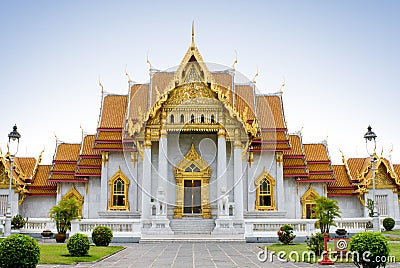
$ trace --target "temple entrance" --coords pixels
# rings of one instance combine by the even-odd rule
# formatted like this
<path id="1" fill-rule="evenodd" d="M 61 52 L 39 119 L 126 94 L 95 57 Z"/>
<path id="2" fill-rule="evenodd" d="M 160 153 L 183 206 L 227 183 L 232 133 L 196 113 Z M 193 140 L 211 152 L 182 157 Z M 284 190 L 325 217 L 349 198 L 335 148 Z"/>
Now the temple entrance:
<path id="1" fill-rule="evenodd" d="M 184 214 L 200 214 L 201 212 L 201 180 L 194 180 L 190 179 L 188 180 L 184 180 Z"/>
<path id="2" fill-rule="evenodd" d="M 176 182 L 176 204 L 174 210 L 174 218 L 181 218 L 185 215 L 199 215 L 206 219 L 211 218 L 211 208 L 209 202 L 209 182 L 211 175 L 211 169 L 205 161 L 200 156 L 195 149 L 194 145 L 193 143 L 189 151 L 185 156 L 178 164 L 175 168 L 174 171 Z"/>

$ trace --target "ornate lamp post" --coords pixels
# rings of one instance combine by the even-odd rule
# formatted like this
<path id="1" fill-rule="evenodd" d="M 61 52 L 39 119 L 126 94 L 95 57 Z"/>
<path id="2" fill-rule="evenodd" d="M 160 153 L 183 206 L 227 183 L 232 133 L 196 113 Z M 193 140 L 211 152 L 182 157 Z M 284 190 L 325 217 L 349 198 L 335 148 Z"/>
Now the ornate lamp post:
<path id="1" fill-rule="evenodd" d="M 379 214 L 376 209 L 375 187 L 375 164 L 374 166 L 375 160 L 376 140 L 377 136 L 372 130 L 371 126 L 368 126 L 368 130 L 364 137 L 366 141 L 366 145 L 367 151 L 370 156 L 371 163 L 372 181 L 372 185 L 373 189 L 372 193 L 373 197 L 373 208 L 372 212 L 373 222 L 373 228 L 374 232 L 379 232 L 380 230 Z"/>
<path id="2" fill-rule="evenodd" d="M 13 131 L 9 133 L 8 137 L 9 139 L 7 147 L 8 147 L 8 157 L 10 162 L 9 191 L 7 206 L 5 225 L 5 230 L 4 234 L 7 238 L 11 233 L 11 207 L 12 185 L 13 162 L 14 158 L 18 151 L 20 135 L 17 130 L 17 126 L 15 125 L 14 124 Z"/>

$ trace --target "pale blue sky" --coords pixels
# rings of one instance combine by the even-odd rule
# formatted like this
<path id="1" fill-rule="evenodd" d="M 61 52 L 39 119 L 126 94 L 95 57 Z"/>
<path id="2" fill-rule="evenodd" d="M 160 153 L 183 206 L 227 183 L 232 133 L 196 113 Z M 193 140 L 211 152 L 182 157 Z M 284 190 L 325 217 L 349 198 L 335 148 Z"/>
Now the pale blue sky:
<path id="1" fill-rule="evenodd" d="M 99 76 L 107 92 L 127 94 L 127 80 L 124 73 L 126 68 L 134 81 L 144 82 L 148 79 L 147 52 L 154 68 L 163 69 L 178 65 L 190 43 L 191 21 L 195 21 L 196 43 L 205 61 L 232 66 L 236 50 L 238 54 L 236 69 L 251 79 L 258 68 L 257 86 L 262 93 L 277 92 L 283 80 L 287 81 L 283 97 L 286 117 L 290 132 L 298 131 L 303 125 L 303 142 L 319 142 L 327 137 L 333 163 L 340 163 L 339 147 L 347 157 L 367 156 L 363 136 L 369 123 L 378 136 L 378 148 L 384 147 L 384 156 L 394 146 L 393 160 L 400 164 L 400 126 L 397 119 L 399 110 L 400 58 L 399 25 L 400 3 L 396 1 L 148 1 L 4 1 L 0 2 L 0 30 L 1 34 L 0 87 L 3 115 L 0 125 L 0 145 L 4 152 L 8 134 L 16 122 L 22 136 L 19 156 L 37 156 L 45 145 L 44 163 L 50 163 L 55 147 L 54 132 L 62 140 L 68 142 L 81 142 L 81 124 L 86 132 L 94 133 L 97 125 L 100 103 Z"/>

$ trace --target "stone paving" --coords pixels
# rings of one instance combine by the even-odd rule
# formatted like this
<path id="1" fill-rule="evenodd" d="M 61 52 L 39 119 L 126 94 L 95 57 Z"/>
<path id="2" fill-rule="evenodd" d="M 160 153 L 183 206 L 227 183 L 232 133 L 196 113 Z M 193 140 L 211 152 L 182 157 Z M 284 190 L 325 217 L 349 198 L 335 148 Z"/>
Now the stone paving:
<path id="1" fill-rule="evenodd" d="M 93 263 L 81 263 L 74 265 L 37 265 L 42 268 L 59 267 L 104 267 L 122 268 L 135 267 L 173 267 L 177 268 L 184 267 L 197 267 L 201 268 L 210 267 L 280 267 L 284 268 L 289 267 L 321 267 L 321 265 L 296 262 L 289 262 L 281 261 L 275 257 L 271 261 L 270 257 L 264 262 L 258 261 L 258 255 L 261 244 L 247 243 L 230 243 L 208 242 L 195 242 L 197 243 L 183 242 L 179 243 L 173 242 L 138 244 L 133 243 L 129 244 L 122 244 L 127 248 L 101 261 Z M 355 267 L 355 264 L 336 264 L 327 267 Z M 386 267 L 400 267 L 399 263 L 392 263 Z"/>

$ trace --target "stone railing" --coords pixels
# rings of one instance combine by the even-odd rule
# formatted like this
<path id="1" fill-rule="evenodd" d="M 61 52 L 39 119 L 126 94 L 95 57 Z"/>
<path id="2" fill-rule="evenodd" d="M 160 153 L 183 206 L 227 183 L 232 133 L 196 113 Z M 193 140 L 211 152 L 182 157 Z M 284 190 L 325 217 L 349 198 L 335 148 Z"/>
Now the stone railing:
<path id="1" fill-rule="evenodd" d="M 141 229 L 141 219 L 83 219 L 81 220 L 74 220 L 71 224 L 71 234 L 78 233 L 83 233 L 91 237 L 91 233 L 95 227 L 100 226 L 105 226 L 110 228 L 113 232 L 114 237 L 130 237 L 135 236 L 140 237 Z"/>
<path id="2" fill-rule="evenodd" d="M 136 236 L 140 237 L 141 223 L 141 219 L 83 219 L 81 220 L 76 220 L 72 221 L 70 234 L 78 233 L 84 233 L 91 237 L 91 233 L 96 226 L 107 226 L 112 230 L 115 237 L 129 237 Z M 57 233 L 55 223 L 48 218 L 29 218 L 27 224 L 21 229 L 21 233 L 36 234 L 40 234 L 42 231 L 47 229 L 52 231 L 53 233 Z"/>
<path id="3" fill-rule="evenodd" d="M 294 233 L 298 236 L 307 236 L 320 231 L 315 226 L 316 219 L 245 219 L 245 237 L 277 237 L 277 232 L 283 224 L 288 224 L 294 227 Z M 357 233 L 365 231 L 367 228 L 367 222 L 372 222 L 372 218 L 342 218 L 334 220 L 338 226 L 331 226 L 330 233 L 335 232 L 337 228 L 346 229 L 348 233 Z M 381 220 L 381 226 L 382 224 L 382 218 Z"/>

